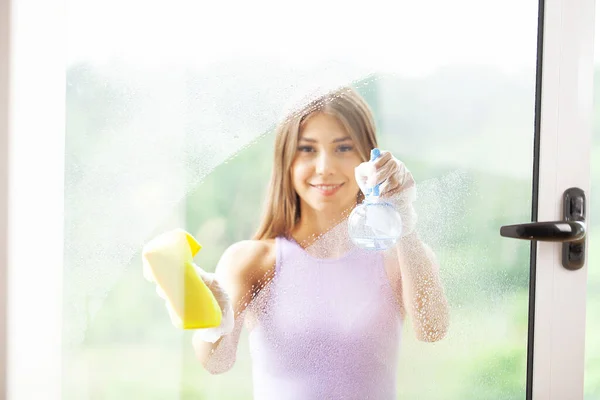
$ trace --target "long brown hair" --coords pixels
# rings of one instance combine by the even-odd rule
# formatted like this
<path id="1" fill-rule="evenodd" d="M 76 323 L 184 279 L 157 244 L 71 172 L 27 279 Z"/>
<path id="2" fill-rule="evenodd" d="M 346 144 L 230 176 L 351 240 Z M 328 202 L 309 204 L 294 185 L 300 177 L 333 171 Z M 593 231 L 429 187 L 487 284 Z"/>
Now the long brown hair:
<path id="1" fill-rule="evenodd" d="M 259 227 L 254 236 L 255 240 L 270 239 L 280 236 L 289 237 L 298 220 L 300 213 L 299 198 L 292 184 L 291 168 L 297 149 L 299 135 L 304 123 L 310 115 L 319 111 L 336 117 L 343 125 L 352 139 L 363 162 L 369 160 L 371 149 L 377 147 L 376 130 L 371 109 L 357 91 L 350 87 L 343 87 L 313 100 L 308 104 L 292 113 L 277 127 L 274 150 L 274 161 L 265 206 Z M 362 193 L 359 189 L 357 196 L 357 202 L 362 201 Z"/>

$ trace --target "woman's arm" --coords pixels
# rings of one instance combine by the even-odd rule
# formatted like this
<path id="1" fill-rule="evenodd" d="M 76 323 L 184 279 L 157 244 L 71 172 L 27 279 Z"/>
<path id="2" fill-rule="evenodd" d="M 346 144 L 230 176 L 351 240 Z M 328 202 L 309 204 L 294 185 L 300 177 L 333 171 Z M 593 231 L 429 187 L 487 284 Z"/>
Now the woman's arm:
<path id="1" fill-rule="evenodd" d="M 438 272 L 439 268 L 433 251 L 421 241 L 416 232 L 416 214 L 412 204 L 416 197 L 416 183 L 411 173 L 402 162 L 398 160 L 388 151 L 379 151 L 380 156 L 373 161 L 361 163 L 355 170 L 355 178 L 364 194 L 366 186 L 382 185 L 382 197 L 393 204 L 402 217 L 402 231 L 408 233 L 398 241 L 393 251 L 386 255 L 386 272 L 401 306 L 401 314 L 408 313 L 413 322 L 416 335 L 419 340 L 431 342 L 441 340 L 447 333 L 449 322 L 449 312 L 447 302 Z M 377 156 L 374 148 L 372 156 Z"/>
<path id="2" fill-rule="evenodd" d="M 265 242 L 248 240 L 236 243 L 228 248 L 221 257 L 215 272 L 216 278 L 229 297 L 234 311 L 235 324 L 232 332 L 220 338 L 214 343 L 206 342 L 201 339 L 202 335 L 196 332 L 193 338 L 193 345 L 196 355 L 206 370 L 212 374 L 224 373 L 231 369 L 235 363 L 240 334 L 244 323 L 244 316 L 247 306 L 260 289 L 260 279 L 266 275 L 275 262 L 273 246 Z"/>
<path id="3" fill-rule="evenodd" d="M 403 309 L 411 318 L 416 337 L 421 341 L 431 342 L 438 341 L 444 338 L 448 330 L 449 322 L 449 307 L 439 275 L 439 267 L 434 253 L 426 244 L 421 241 L 416 232 L 412 232 L 398 241 L 393 258 L 391 274 L 393 278 L 395 288 Z"/>

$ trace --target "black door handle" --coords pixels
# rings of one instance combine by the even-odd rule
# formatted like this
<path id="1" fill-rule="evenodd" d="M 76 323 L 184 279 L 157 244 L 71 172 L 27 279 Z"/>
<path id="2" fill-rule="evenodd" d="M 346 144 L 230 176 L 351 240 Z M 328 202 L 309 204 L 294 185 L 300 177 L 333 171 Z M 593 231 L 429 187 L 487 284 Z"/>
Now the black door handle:
<path id="1" fill-rule="evenodd" d="M 556 242 L 571 242 L 580 240 L 584 238 L 586 233 L 585 224 L 579 221 L 556 221 L 552 222 L 537 222 L 503 226 L 500 229 L 501 236 L 505 237 L 528 240 Z"/>
<path id="2" fill-rule="evenodd" d="M 536 241 L 558 242 L 562 242 L 562 263 L 564 267 L 570 270 L 576 270 L 584 266 L 586 230 L 585 220 L 586 212 L 586 201 L 584 192 L 579 188 L 569 188 L 564 192 L 563 199 L 563 221 L 541 222 L 534 222 L 519 224 L 502 226 L 500 229 L 500 235 L 504 237 Z"/>

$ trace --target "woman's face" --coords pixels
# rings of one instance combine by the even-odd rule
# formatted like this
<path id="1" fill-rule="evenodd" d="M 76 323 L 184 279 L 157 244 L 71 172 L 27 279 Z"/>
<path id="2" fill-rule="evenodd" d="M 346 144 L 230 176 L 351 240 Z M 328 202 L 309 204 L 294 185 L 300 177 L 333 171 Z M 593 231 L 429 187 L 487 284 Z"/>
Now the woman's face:
<path id="1" fill-rule="evenodd" d="M 336 117 L 323 113 L 315 113 L 305 121 L 300 131 L 297 149 L 291 169 L 292 182 L 296 191 L 300 198 L 303 207 L 308 206 L 317 211 L 341 212 L 355 205 L 359 187 L 355 179 L 354 170 L 362 161 L 351 137 L 342 124 Z"/>

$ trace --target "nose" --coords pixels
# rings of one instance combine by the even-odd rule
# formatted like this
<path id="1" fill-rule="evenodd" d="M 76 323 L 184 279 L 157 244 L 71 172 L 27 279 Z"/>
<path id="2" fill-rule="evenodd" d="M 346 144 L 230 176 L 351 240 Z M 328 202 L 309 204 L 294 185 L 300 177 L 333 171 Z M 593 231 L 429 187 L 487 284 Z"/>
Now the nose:
<path id="1" fill-rule="evenodd" d="M 328 175 L 332 174 L 335 170 L 335 161 L 333 156 L 329 154 L 325 151 L 321 151 L 319 155 L 316 160 L 316 164 L 315 168 L 318 175 Z"/>

